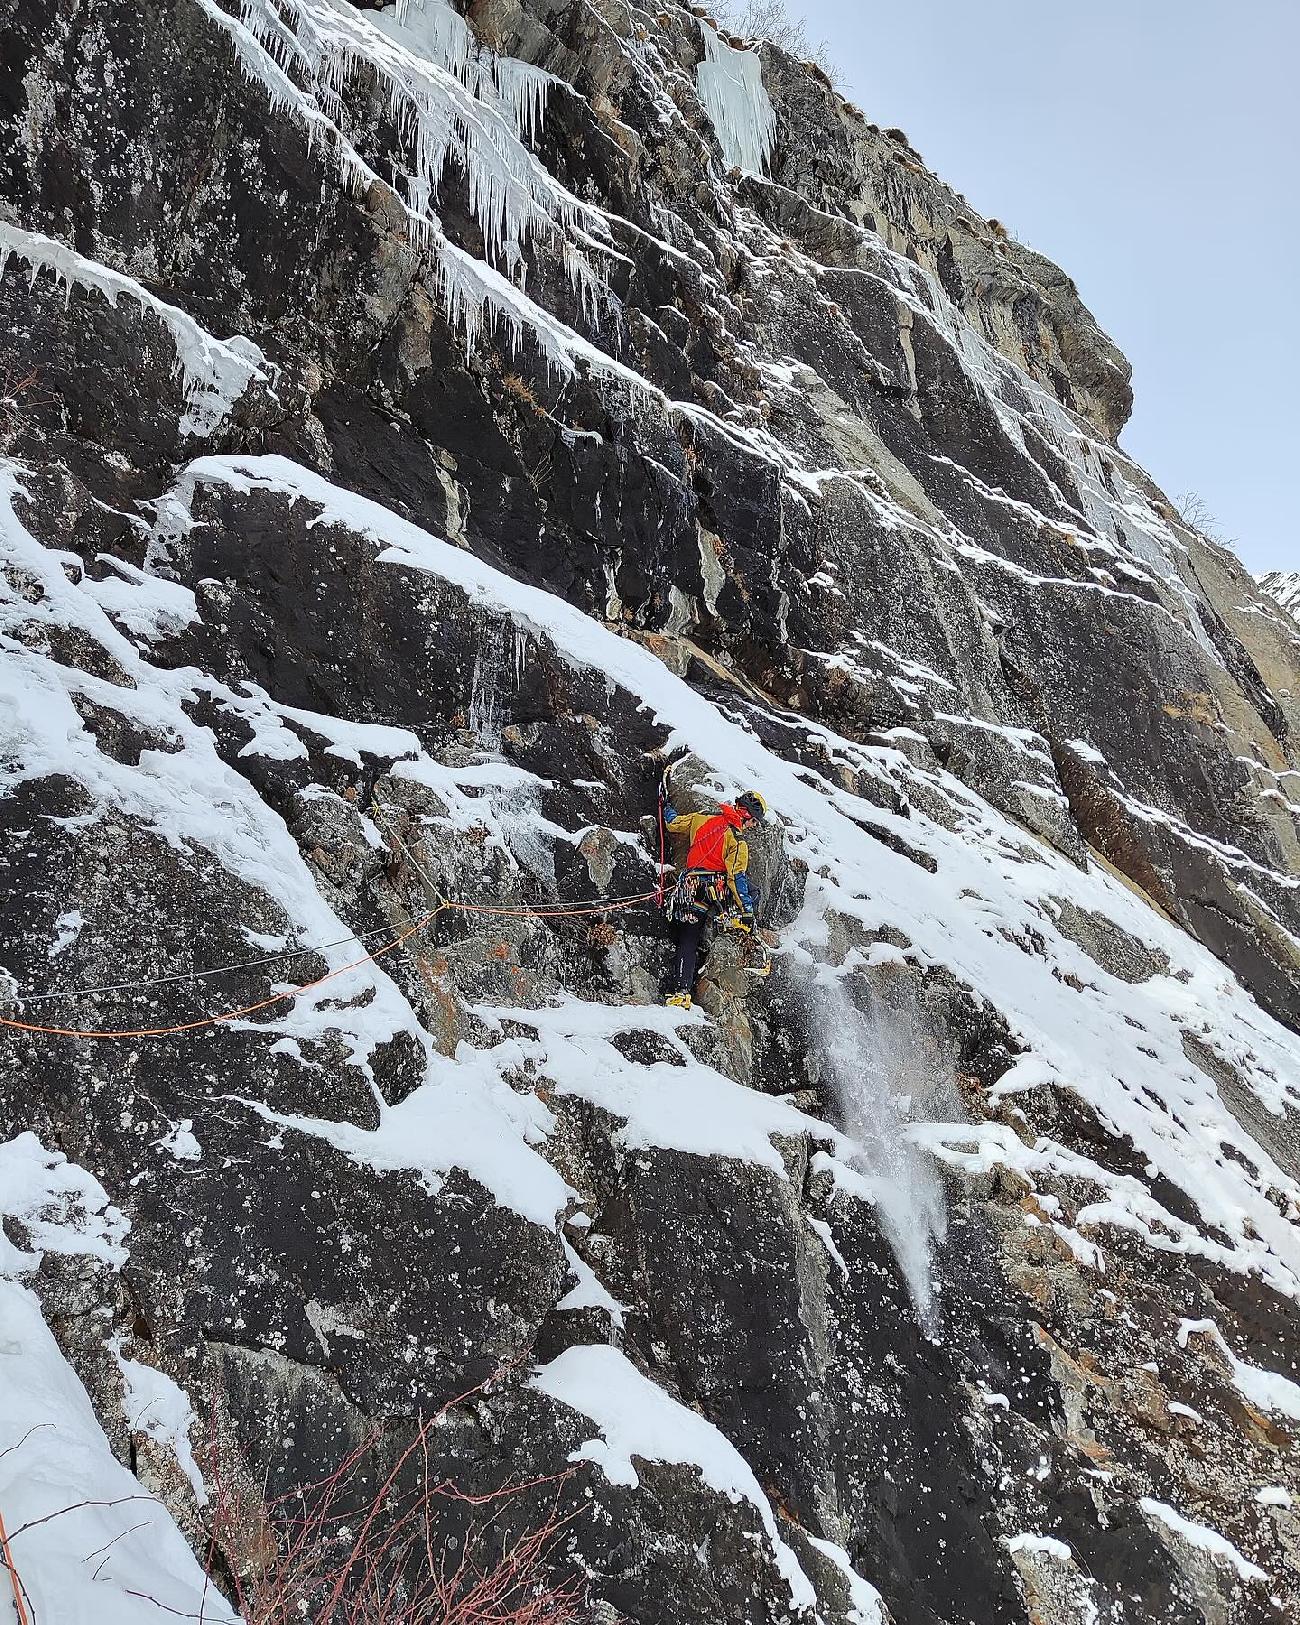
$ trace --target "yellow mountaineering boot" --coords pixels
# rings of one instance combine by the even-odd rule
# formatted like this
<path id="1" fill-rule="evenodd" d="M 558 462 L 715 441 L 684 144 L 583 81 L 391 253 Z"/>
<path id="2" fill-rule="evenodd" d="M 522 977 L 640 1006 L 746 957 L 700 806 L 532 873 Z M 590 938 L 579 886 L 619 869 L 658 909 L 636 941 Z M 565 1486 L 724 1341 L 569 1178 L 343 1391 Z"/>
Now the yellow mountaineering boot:
<path id="1" fill-rule="evenodd" d="M 689 993 L 680 991 L 668 994 L 664 1000 L 665 1006 L 680 1008 L 688 1010 L 692 1008 L 692 998 Z"/>

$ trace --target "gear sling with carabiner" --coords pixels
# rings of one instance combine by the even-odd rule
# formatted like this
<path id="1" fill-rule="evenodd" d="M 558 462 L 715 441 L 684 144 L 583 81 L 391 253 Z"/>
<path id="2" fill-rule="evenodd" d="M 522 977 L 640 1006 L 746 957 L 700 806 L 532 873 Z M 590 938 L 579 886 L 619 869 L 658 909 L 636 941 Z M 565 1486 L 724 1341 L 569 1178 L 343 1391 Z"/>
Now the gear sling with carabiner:
<path id="1" fill-rule="evenodd" d="M 665 913 L 670 922 L 680 925 L 704 921 L 721 913 L 725 908 L 728 896 L 726 874 L 702 869 L 686 869 L 681 873 L 666 900 Z"/>
<path id="2" fill-rule="evenodd" d="M 683 871 L 668 896 L 665 913 L 675 929 L 676 943 L 669 1002 L 690 1005 L 703 936 L 711 921 L 721 916 L 727 894 L 726 875 L 699 869 Z"/>

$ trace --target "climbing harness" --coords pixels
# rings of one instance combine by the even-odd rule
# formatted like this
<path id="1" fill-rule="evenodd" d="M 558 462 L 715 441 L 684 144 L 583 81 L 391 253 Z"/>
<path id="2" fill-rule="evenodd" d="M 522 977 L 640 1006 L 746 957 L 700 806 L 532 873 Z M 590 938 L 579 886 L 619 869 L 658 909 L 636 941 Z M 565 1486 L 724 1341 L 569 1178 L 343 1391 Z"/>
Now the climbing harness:
<path id="1" fill-rule="evenodd" d="M 726 875 L 704 870 L 689 870 L 682 873 L 666 899 L 666 916 L 672 923 L 681 925 L 712 920 L 721 931 L 733 933 L 744 941 L 746 956 L 751 962 L 744 967 L 748 974 L 758 977 L 767 977 L 773 965 L 770 948 L 755 926 L 751 914 L 727 904 Z"/>
<path id="2" fill-rule="evenodd" d="M 700 869 L 685 869 L 678 877 L 665 905 L 667 918 L 675 924 L 687 924 L 717 916 L 723 908 L 726 896 L 726 877 L 722 872 Z"/>

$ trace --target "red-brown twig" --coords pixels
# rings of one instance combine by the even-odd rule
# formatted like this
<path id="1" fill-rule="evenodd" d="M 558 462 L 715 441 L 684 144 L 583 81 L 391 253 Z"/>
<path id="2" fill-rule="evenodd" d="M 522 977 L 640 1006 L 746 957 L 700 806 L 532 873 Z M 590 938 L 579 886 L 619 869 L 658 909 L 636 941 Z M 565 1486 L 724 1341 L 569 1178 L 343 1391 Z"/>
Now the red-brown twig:
<path id="1" fill-rule="evenodd" d="M 498 1372 L 419 1421 L 413 1436 L 373 1487 L 364 1489 L 363 1467 L 382 1439 L 376 1429 L 319 1480 L 271 1500 L 240 1490 L 217 1445 L 214 1427 L 210 1483 L 213 1493 L 207 1573 L 211 1584 L 219 1571 L 229 1576 L 232 1601 L 248 1625 L 395 1625 L 577 1625 L 582 1599 L 578 1582 L 551 1576 L 557 1542 L 583 1508 L 565 1509 L 563 1492 L 573 1470 L 518 1480 L 484 1491 L 471 1491 L 433 1472 L 430 1441 L 449 1411 L 473 1398 L 501 1376 Z M 496 1529 L 491 1513 L 527 1492 L 549 1489 L 540 1518 L 522 1535 Z M 466 1530 L 447 1526 L 441 1510 L 455 1506 L 486 1514 Z"/>

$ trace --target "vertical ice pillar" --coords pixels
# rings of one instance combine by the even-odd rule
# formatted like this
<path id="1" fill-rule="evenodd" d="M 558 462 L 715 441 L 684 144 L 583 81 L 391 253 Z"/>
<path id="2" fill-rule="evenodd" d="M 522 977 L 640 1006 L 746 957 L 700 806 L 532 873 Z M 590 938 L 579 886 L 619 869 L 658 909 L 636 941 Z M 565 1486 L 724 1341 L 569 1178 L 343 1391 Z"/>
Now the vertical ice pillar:
<path id="1" fill-rule="evenodd" d="M 697 67 L 697 86 L 700 102 L 714 126 L 727 167 L 760 177 L 764 172 L 775 140 L 776 118 L 762 81 L 760 58 L 756 52 L 736 49 L 724 42 L 708 23 L 701 22 L 706 57 Z"/>

